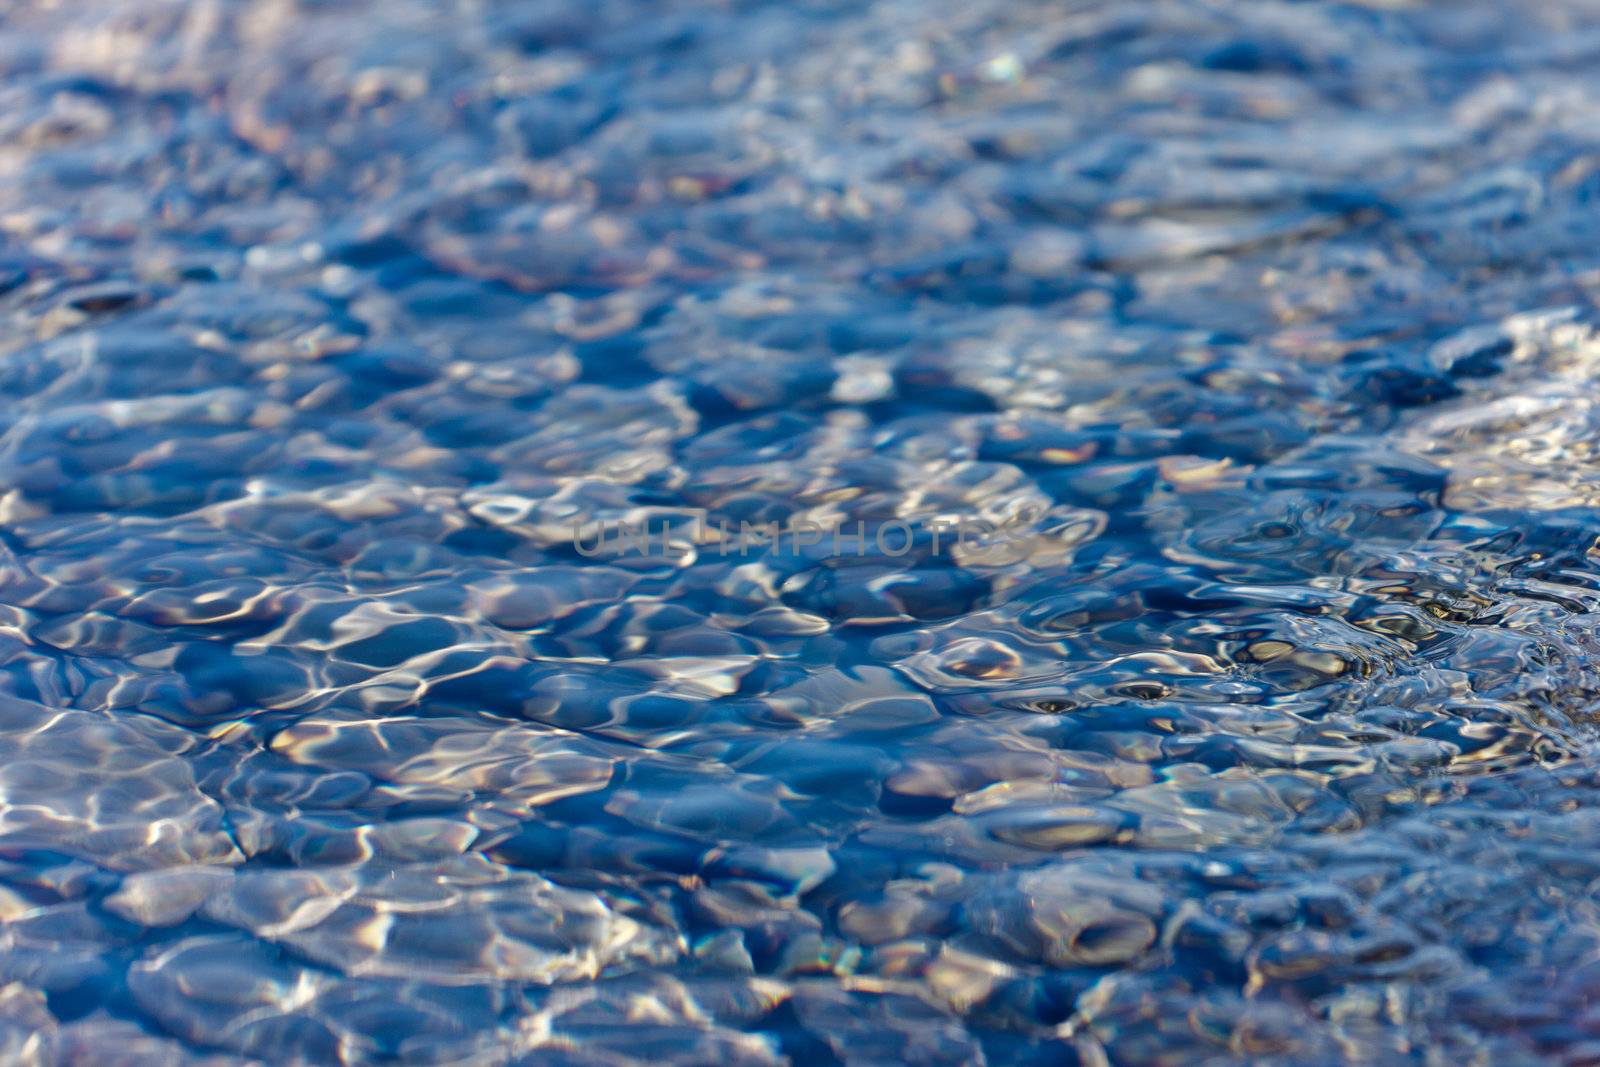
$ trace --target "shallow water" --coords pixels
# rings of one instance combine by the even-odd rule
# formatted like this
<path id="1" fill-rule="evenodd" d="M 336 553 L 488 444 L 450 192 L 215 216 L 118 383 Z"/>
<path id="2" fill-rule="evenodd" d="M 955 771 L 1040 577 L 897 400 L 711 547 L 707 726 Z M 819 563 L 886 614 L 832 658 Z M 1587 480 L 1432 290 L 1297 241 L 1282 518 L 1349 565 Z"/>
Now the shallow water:
<path id="1" fill-rule="evenodd" d="M 1600 625 L 1600 331 L 1600 4 L 1580 0 L 751 3 L 244 0 L 0 2 L 0 1059 L 18 1063 L 894 1064 L 1581 1063 L 1600 1060 Z M 864 546 L 720 540 L 716 524 L 864 530 Z M 621 522 L 672 530 L 671 552 L 586 548 Z M 987 523 L 993 538 L 935 543 L 937 523 Z"/>

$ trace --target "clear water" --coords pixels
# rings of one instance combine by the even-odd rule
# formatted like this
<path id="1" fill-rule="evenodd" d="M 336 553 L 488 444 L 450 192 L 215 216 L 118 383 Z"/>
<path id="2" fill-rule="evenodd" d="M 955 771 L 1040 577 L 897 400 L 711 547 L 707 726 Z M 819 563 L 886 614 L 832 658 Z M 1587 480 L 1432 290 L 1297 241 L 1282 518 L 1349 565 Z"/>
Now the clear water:
<path id="1" fill-rule="evenodd" d="M 0 15 L 0 1058 L 9 1063 L 895 1064 L 1586 1063 L 1600 1059 L 1600 626 L 1600 398 L 1600 5 L 1583 0 L 726 3 L 364 0 L 5 0 Z M 910 551 L 774 544 L 731 553 L 710 536 L 678 553 L 580 553 L 572 534 L 646 519 L 680 532 L 692 513 L 727 522 L 911 527 Z M 1010 524 L 994 553 L 932 545 L 935 520 Z"/>

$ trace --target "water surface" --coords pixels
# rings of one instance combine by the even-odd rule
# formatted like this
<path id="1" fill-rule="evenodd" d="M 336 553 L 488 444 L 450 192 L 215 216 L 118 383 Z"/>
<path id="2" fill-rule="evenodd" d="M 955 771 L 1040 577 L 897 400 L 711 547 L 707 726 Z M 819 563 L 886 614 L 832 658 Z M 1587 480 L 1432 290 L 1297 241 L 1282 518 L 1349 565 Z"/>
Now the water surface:
<path id="1" fill-rule="evenodd" d="M 1588 0 L 698 2 L 430 0 L 4 0 L 0 24 L 0 1058 L 17 1063 L 865 1064 L 1588 1063 L 1600 1058 L 1599 737 L 1600 337 L 1600 6 Z M 573 533 L 696 514 L 724 522 L 912 527 L 912 549 L 697 545 L 678 554 L 580 552 Z M 1008 524 L 998 552 L 954 550 L 926 533 L 940 519 Z"/>

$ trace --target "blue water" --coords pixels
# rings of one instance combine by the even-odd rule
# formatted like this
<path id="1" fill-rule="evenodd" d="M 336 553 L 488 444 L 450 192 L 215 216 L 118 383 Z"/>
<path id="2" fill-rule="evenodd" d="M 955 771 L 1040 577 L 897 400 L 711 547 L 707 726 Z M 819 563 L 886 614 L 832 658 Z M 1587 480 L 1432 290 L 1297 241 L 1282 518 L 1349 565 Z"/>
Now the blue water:
<path id="1" fill-rule="evenodd" d="M 1600 1061 L 1600 332 L 1600 5 L 1589 0 L 634 2 L 630 0 L 0 0 L 0 1063 L 358 1064 L 1576 1064 Z M 655 550 L 593 544 L 624 527 L 660 532 Z"/>

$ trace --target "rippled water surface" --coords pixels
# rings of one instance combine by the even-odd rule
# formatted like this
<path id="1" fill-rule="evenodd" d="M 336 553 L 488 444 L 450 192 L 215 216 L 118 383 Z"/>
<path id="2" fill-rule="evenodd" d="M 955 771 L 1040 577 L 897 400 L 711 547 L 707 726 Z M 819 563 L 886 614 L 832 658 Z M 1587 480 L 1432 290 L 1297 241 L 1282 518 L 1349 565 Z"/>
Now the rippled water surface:
<path id="1" fill-rule="evenodd" d="M 871 1064 L 1582 1063 L 1600 1062 L 1600 551 L 1600 5 L 1586 0 L 1129 0 L 797 0 L 3 0 L 0 23 L 0 1059 L 7 1063 Z M 866 546 L 728 545 L 683 518 L 863 528 Z M 573 534 L 647 520 L 675 531 L 677 552 L 581 551 Z M 935 545 L 936 521 L 1008 523 L 1003 544 Z M 909 551 L 871 536 L 897 521 L 916 536 Z"/>

